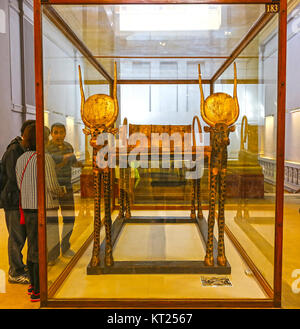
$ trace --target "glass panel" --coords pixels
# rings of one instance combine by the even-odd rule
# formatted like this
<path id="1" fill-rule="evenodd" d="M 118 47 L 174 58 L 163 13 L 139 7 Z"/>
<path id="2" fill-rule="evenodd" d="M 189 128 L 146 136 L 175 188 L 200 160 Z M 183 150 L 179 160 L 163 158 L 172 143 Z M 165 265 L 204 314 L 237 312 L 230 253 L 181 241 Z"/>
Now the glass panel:
<path id="1" fill-rule="evenodd" d="M 237 92 L 240 109 L 240 114 L 236 124 L 236 130 L 231 135 L 228 158 L 228 190 L 232 192 L 227 201 L 227 226 L 238 240 L 271 287 L 273 286 L 274 256 L 275 218 L 276 154 L 277 92 L 277 71 L 278 53 L 277 48 L 278 44 L 277 21 L 275 17 L 258 35 L 240 55 L 236 60 L 237 68 L 237 76 L 243 84 L 238 84 Z M 215 92 L 225 92 L 232 95 L 233 91 L 232 79 L 234 75 L 232 64 L 220 78 L 215 85 Z"/>
<path id="2" fill-rule="evenodd" d="M 255 270 L 242 255 L 244 250 L 271 287 L 273 279 L 275 199 L 274 186 L 276 158 L 274 141 L 276 136 L 277 55 L 277 17 L 254 39 L 237 59 L 239 114 L 235 130 L 229 133 L 230 144 L 227 149 L 227 133 L 219 140 L 201 115 L 197 65 L 201 64 L 204 98 L 208 97 L 211 90 L 208 81 L 229 56 L 264 11 L 265 5 L 236 5 L 208 6 L 204 5 L 126 6 L 62 6 L 53 6 L 89 49 L 109 75 L 113 77 L 113 60 L 117 61 L 119 84 L 117 88 L 119 115 L 114 127 L 120 130 L 104 144 L 105 135 L 98 139 L 104 150 L 97 153 L 96 163 L 99 167 L 103 161 L 110 160 L 110 170 L 102 173 L 103 187 L 98 191 L 102 218 L 105 205 L 107 217 L 99 235 L 100 254 L 92 240 L 54 297 L 59 298 L 160 298 L 264 299 L 270 297 L 255 277 Z M 88 139 L 82 132 L 77 64 L 81 64 L 84 75 L 85 100 L 97 93 L 109 94 L 109 86 L 95 69 L 46 19 L 44 23 L 45 101 L 45 124 L 49 126 L 58 121 L 66 125 L 66 140 L 73 146 L 75 155 L 70 156 L 75 165 L 84 164 L 84 168 L 75 169 L 78 176 L 71 182 L 75 199 L 75 227 L 73 210 L 68 211 L 66 223 L 62 222 L 63 213 L 59 211 L 59 226 L 55 212 L 54 221 L 47 224 L 48 235 L 53 231 L 63 234 L 65 226 L 71 227 L 71 248 L 77 252 L 93 231 L 93 189 L 91 169 L 92 152 Z M 192 20 L 179 31 L 172 26 L 179 14 L 182 20 L 191 8 L 197 13 L 211 13 L 216 17 L 204 27 L 203 22 Z M 224 180 L 218 175 L 220 187 L 214 185 L 216 170 L 222 171 L 220 158 L 228 160 L 225 220 L 227 226 L 224 241 L 222 236 Z M 233 69 L 231 65 L 215 84 L 215 91 L 233 95 Z M 57 264 L 49 267 L 49 279 L 53 282 L 68 262 L 62 253 Z M 219 242 L 219 257 L 215 256 L 214 269 L 210 271 L 212 238 L 207 239 L 207 228 Z M 205 286 L 213 276 L 224 283 L 231 281 L 232 286 L 209 290 Z M 209 199 L 214 200 L 212 191 L 216 192 L 217 210 L 211 209 L 211 216 L 218 214 L 220 219 L 215 218 L 215 230 L 209 222 Z M 161 17 L 170 19 L 160 31 L 150 25 L 153 13 L 158 15 L 158 21 L 165 23 Z M 199 117 L 203 134 L 192 136 L 194 115 Z M 241 129 L 243 116 L 247 114 L 248 126 L 244 129 L 245 141 L 241 142 Z M 174 261 L 176 266 L 167 272 L 161 273 L 166 261 Z M 180 272 L 181 261 L 186 261 L 187 274 Z M 146 17 L 140 21 L 136 16 L 140 9 Z M 177 85 L 173 80 L 197 80 Z M 84 192 L 89 187 L 92 193 L 85 197 Z M 156 80 L 172 80 L 168 85 Z M 213 103 L 213 112 L 218 113 L 219 108 Z M 226 244 L 226 263 L 222 252 Z M 112 124 L 108 130 L 115 133 Z M 141 23 L 147 23 L 146 27 L 141 28 Z M 102 129 L 100 124 L 92 128 Z M 199 129 L 195 120 L 196 134 Z M 109 184 L 108 171 L 112 176 Z M 155 266 L 155 275 L 150 265 Z M 151 80 L 141 82 L 129 80 Z"/>
<path id="3" fill-rule="evenodd" d="M 45 126 L 49 128 L 49 139 L 45 141 L 46 157 L 46 172 L 52 173 L 52 177 L 46 176 L 47 195 L 47 228 L 48 270 L 48 283 L 50 287 L 69 263 L 74 255 L 93 232 L 93 185 L 92 162 L 92 150 L 89 144 L 89 138 L 82 133 L 83 126 L 80 113 L 80 94 L 78 74 L 78 64 L 81 68 L 85 85 L 85 99 L 96 92 L 109 94 L 109 86 L 100 74 L 62 34 L 47 18 L 43 17 L 44 88 Z"/>
<path id="4" fill-rule="evenodd" d="M 242 38 L 264 11 L 264 5 L 237 5 L 233 6 L 227 5 L 175 5 L 153 5 L 149 6 L 139 5 L 115 5 L 93 6 L 86 5 L 80 6 L 53 6 L 59 14 L 89 49 L 112 77 L 113 70 L 112 61 L 116 58 L 130 58 L 134 60 L 140 57 L 178 57 L 173 60 L 180 62 L 180 58 L 195 57 L 202 60 L 209 68 L 208 73 L 204 67 L 204 78 L 209 78 L 215 73 L 222 62 L 230 55 Z M 186 74 L 179 68 L 179 77 L 184 77 Z M 140 18 L 132 20 L 133 16 Z M 147 79 L 146 76 L 140 78 Z"/>
<path id="5" fill-rule="evenodd" d="M 53 6 L 62 17 L 95 55 L 114 55 L 118 56 L 135 55 L 154 56 L 164 54 L 168 55 L 195 56 L 203 55 L 214 56 L 228 56 L 240 40 L 264 11 L 264 5 L 238 5 L 234 6 L 226 5 L 221 6 L 215 5 L 179 5 L 154 5 L 150 6 L 138 5 L 81 6 L 61 6 Z M 136 18 L 125 28 L 124 24 L 128 22 L 129 17 L 138 13 L 140 17 L 140 23 Z M 187 20 L 185 28 L 178 27 L 178 15 L 182 16 L 180 22 Z M 153 15 L 160 17 L 162 23 L 159 27 L 157 20 L 153 20 Z M 194 11 L 196 20 L 192 20 L 189 14 Z M 206 15 L 206 24 L 198 18 Z M 182 46 L 186 46 L 184 52 L 182 54 Z M 173 28 L 175 20 L 177 27 Z M 208 21 L 213 21 L 210 27 Z M 146 22 L 153 22 L 151 26 Z M 209 38 L 206 37 L 210 33 Z"/>

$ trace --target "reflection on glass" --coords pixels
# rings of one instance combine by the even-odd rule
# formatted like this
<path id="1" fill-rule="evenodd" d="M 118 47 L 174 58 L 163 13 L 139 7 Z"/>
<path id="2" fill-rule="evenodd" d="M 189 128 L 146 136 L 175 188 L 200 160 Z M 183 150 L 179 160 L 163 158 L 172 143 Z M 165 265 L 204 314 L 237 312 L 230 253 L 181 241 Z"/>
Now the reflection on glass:
<path id="1" fill-rule="evenodd" d="M 231 137 L 230 156 L 228 166 L 229 172 L 227 184 L 231 195 L 228 200 L 227 223 L 229 230 L 233 233 L 264 277 L 269 285 L 273 286 L 275 214 L 276 157 L 276 123 L 277 101 L 277 25 L 273 19 L 259 34 L 240 55 L 236 60 L 238 69 L 241 73 L 242 84 L 238 85 L 238 95 L 240 103 L 241 114 L 238 120 L 236 135 Z M 215 91 L 224 91 L 231 87 L 229 79 L 233 69 L 231 65 L 220 78 L 215 87 Z"/>
<path id="2" fill-rule="evenodd" d="M 59 198 L 59 203 L 60 209 L 63 219 L 63 226 L 61 235 L 61 239 L 57 234 L 57 241 L 53 244 L 59 246 L 64 257 L 70 257 L 74 256 L 74 252 L 71 248 L 70 242 L 75 220 L 75 212 L 73 189 L 71 177 L 72 171 L 72 167 L 80 167 L 82 166 L 81 162 L 77 161 L 74 151 L 73 146 L 69 143 L 65 141 L 66 133 L 66 128 L 64 124 L 58 123 L 54 123 L 51 127 L 51 139 L 47 145 L 46 150 L 52 157 L 56 166 L 56 173 L 59 184 L 65 189 L 65 194 Z M 59 255 L 59 253 L 52 257 L 49 257 L 49 261 L 54 262 Z M 67 125 L 70 126 L 70 120 L 67 120 Z M 53 247 L 49 245 L 49 250 Z M 58 226 L 58 223 L 54 224 Z M 57 232 L 58 234 L 58 228 L 57 226 Z"/>
<path id="3" fill-rule="evenodd" d="M 47 226 L 48 276 L 49 288 L 92 232 L 93 224 L 93 196 L 92 189 L 93 185 L 91 163 L 91 150 L 87 139 L 82 132 L 83 126 L 80 115 L 80 93 L 78 81 L 78 64 L 85 68 L 85 78 L 91 83 L 87 83 L 86 92 L 87 97 L 97 89 L 100 93 L 109 91 L 108 85 L 103 83 L 103 77 L 85 60 L 77 49 L 44 17 L 43 21 L 44 65 L 45 124 L 50 130 L 49 140 L 45 145 L 45 151 L 54 159 L 57 181 L 65 193 L 56 198 L 59 208 L 47 211 Z M 83 188 L 80 181 L 84 181 Z"/>

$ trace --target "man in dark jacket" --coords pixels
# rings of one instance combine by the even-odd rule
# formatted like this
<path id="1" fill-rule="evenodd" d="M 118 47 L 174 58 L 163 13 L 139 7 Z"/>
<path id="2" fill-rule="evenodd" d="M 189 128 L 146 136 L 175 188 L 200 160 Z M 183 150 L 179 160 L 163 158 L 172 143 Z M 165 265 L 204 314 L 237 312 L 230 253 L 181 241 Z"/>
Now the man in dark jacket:
<path id="1" fill-rule="evenodd" d="M 22 137 L 18 136 L 10 142 L 2 158 L 3 178 L 3 188 L 1 192 L 1 203 L 4 209 L 7 228 L 9 236 L 8 239 L 8 253 L 9 263 L 8 282 L 15 283 L 28 284 L 29 280 L 25 264 L 23 262 L 22 250 L 26 240 L 26 233 L 25 226 L 20 224 L 19 201 L 19 191 L 17 183 L 15 170 L 17 159 L 26 151 L 22 145 Z M 21 127 L 21 136 L 23 136 L 26 127 L 35 122 L 35 120 L 26 120 Z"/>

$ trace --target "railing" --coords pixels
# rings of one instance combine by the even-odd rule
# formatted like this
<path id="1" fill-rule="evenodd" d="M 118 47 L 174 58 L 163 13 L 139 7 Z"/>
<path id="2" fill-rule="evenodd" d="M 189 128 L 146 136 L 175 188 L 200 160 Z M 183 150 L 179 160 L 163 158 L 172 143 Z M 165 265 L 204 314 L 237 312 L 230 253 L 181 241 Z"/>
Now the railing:
<path id="1" fill-rule="evenodd" d="M 286 190 L 295 193 L 300 192 L 300 163 L 296 163 L 291 161 L 285 161 L 285 170 L 284 185 Z M 265 181 L 274 185 L 276 184 L 276 160 L 272 158 L 259 157 L 259 162 L 262 167 Z"/>

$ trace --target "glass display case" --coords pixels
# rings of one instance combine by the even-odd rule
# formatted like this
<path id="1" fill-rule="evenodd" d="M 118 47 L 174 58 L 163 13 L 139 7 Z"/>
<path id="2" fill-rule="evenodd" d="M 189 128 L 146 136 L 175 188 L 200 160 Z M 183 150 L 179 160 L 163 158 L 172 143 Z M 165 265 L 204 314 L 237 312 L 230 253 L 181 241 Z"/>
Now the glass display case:
<path id="1" fill-rule="evenodd" d="M 157 307 L 173 306 L 188 307 L 214 306 L 251 307 L 279 307 L 281 302 L 282 233 L 283 207 L 285 104 L 287 5 L 286 1 L 191 1 L 125 1 L 35 0 L 34 15 L 39 211 L 39 235 L 41 298 L 42 306 Z M 45 153 L 53 157 L 58 183 L 64 187 L 64 195 L 55 196 L 57 206 L 47 210 L 47 183 L 45 179 Z M 50 128 L 50 136 L 45 141 L 44 126 Z"/>

